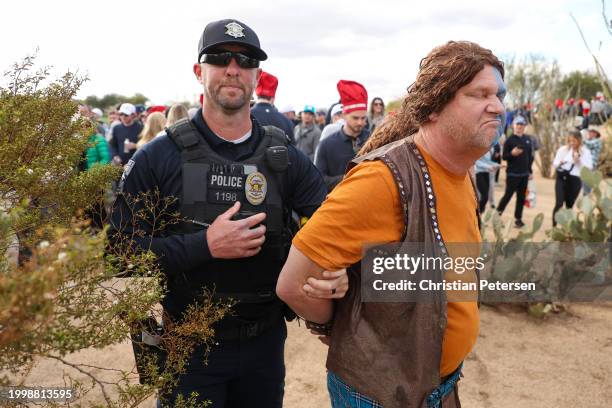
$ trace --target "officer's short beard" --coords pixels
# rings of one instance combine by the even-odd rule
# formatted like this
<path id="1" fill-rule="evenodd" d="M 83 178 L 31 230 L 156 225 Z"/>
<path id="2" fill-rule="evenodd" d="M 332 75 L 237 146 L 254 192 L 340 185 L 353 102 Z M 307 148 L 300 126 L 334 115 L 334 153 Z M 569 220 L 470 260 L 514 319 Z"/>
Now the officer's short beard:
<path id="1" fill-rule="evenodd" d="M 204 89 L 205 93 L 205 97 L 212 101 L 218 106 L 227 114 L 233 114 L 243 109 L 245 105 L 249 104 L 252 92 L 248 92 L 242 85 L 241 88 L 243 91 L 243 96 L 240 98 L 231 98 L 223 96 L 219 93 L 223 85 L 219 85 L 216 89 L 212 90 L 212 91 L 205 87 Z"/>

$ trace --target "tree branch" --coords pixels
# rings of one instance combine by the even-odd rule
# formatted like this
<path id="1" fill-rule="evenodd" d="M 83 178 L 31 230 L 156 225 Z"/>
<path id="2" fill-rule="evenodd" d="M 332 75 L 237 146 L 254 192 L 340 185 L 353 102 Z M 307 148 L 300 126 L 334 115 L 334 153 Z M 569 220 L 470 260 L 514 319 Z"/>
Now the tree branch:
<path id="1" fill-rule="evenodd" d="M 54 359 L 76 370 L 90 378 L 100 387 L 102 393 L 106 403 L 110 406 L 112 402 L 106 391 L 105 385 L 115 385 L 114 383 L 106 382 L 98 379 L 94 375 L 87 371 L 80 368 L 80 364 L 71 363 L 65 360 L 60 357 L 52 355 L 43 355 L 43 357 Z"/>
<path id="2" fill-rule="evenodd" d="M 602 0 L 602 14 L 606 28 L 608 31 L 611 36 L 612 34 L 612 20 L 609 20 L 607 17 L 605 7 L 605 0 Z"/>

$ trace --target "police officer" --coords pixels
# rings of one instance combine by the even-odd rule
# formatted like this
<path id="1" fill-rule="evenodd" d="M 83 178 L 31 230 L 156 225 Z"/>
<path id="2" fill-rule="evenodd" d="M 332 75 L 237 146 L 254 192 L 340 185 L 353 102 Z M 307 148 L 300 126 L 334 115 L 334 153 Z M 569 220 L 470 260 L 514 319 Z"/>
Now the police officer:
<path id="1" fill-rule="evenodd" d="M 221 298 L 232 298 L 238 301 L 231 314 L 216 325 L 215 339 L 218 344 L 211 350 L 205 366 L 203 345 L 196 349 L 169 402 L 179 394 L 186 396 L 196 390 L 202 400 L 211 400 L 214 407 L 281 407 L 284 389 L 284 344 L 286 336 L 286 306 L 275 296 L 275 286 L 290 245 L 289 221 L 292 210 L 305 217 L 311 216 L 325 198 L 326 189 L 320 174 L 307 157 L 288 143 L 287 135 L 277 128 L 261 126 L 250 114 L 249 101 L 261 73 L 259 63 L 267 58 L 254 31 L 242 22 L 230 19 L 208 23 L 200 39 L 197 57 L 193 70 L 205 93 L 203 105 L 192 120 L 183 119 L 139 150 L 126 167 L 112 215 L 112 228 L 122 234 L 132 235 L 138 246 L 151 249 L 157 256 L 167 278 L 167 293 L 162 302 L 165 311 L 173 320 L 180 320 L 183 312 L 208 288 Z M 179 199 L 167 212 L 180 211 L 181 223 L 159 233 L 152 232 L 150 224 L 133 219 L 134 212 L 141 208 L 141 201 L 130 207 L 129 197 L 157 190 L 161 198 L 174 197 Z M 333 279 L 314 282 L 315 296 L 341 297 L 346 289 L 346 274 Z M 134 233 L 132 223 L 144 231 L 144 237 Z"/>

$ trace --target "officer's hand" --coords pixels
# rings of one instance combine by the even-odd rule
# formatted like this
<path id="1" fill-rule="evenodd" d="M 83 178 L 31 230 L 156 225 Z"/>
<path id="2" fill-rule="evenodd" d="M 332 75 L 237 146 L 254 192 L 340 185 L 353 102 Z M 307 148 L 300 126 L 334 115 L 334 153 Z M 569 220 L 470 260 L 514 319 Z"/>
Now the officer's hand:
<path id="1" fill-rule="evenodd" d="M 266 213 L 259 213 L 244 219 L 236 220 L 230 219 L 240 210 L 240 202 L 236 202 L 229 210 L 218 216 L 208 229 L 206 235 L 209 249 L 213 258 L 228 259 L 250 257 L 256 255 L 261 249 L 261 247 L 265 240 L 265 235 L 266 227 L 262 225 L 252 228 L 264 221 L 266 217 Z"/>
<path id="2" fill-rule="evenodd" d="M 348 290 L 349 283 L 346 269 L 335 271 L 323 271 L 323 279 L 317 279 L 312 277 L 308 278 L 306 283 L 303 287 L 303 289 L 309 296 L 317 298 L 327 299 L 342 298 Z"/>

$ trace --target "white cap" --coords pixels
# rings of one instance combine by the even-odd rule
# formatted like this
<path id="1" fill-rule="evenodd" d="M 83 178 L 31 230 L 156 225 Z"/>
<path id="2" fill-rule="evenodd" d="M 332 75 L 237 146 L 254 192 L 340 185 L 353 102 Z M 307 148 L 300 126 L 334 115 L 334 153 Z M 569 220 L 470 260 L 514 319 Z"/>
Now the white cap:
<path id="1" fill-rule="evenodd" d="M 104 115 L 103 114 L 102 110 L 98 108 L 94 108 L 93 110 L 92 108 L 92 113 L 98 117 L 96 118 L 100 118 Z"/>
<path id="2" fill-rule="evenodd" d="M 120 107 L 119 109 L 119 113 L 122 114 L 129 115 L 127 116 L 132 115 L 136 113 L 136 109 L 134 105 L 130 103 L 123 103 Z"/>
<path id="3" fill-rule="evenodd" d="M 331 111 L 331 117 L 339 113 L 342 113 L 343 105 L 341 104 L 338 104 L 334 105 Z"/>
<path id="4" fill-rule="evenodd" d="M 280 113 L 295 112 L 295 108 L 291 105 L 286 105 L 281 109 L 279 111 Z"/>

